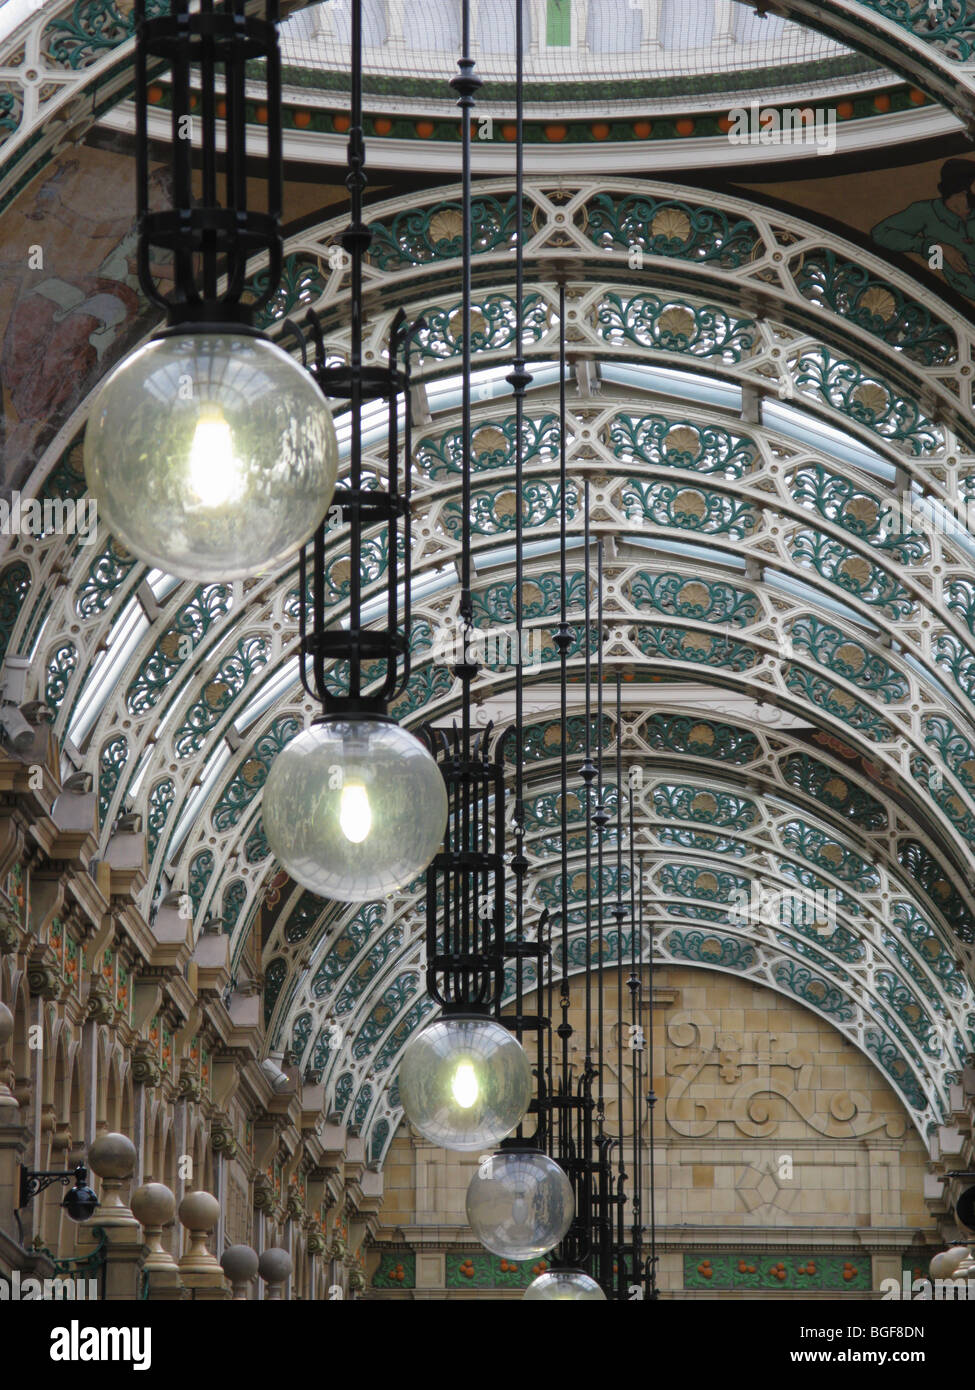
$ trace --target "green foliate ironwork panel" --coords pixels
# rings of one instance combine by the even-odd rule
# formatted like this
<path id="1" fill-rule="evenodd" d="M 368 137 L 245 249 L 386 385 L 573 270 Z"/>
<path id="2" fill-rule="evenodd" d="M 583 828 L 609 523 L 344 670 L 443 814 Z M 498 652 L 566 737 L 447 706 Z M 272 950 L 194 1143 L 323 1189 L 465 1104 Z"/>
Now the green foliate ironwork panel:
<path id="1" fill-rule="evenodd" d="M 836 906 L 853 916 L 861 916 L 863 911 L 860 900 L 851 896 L 841 888 L 829 883 L 807 866 L 788 860 L 781 860 L 779 866 L 781 874 L 813 891 L 815 901 L 831 902 L 830 894 L 835 895 Z"/>
<path id="2" fill-rule="evenodd" d="M 830 934 L 822 933 L 815 922 L 806 922 L 803 914 L 795 913 L 790 924 L 791 929 L 814 941 L 825 951 L 849 964 L 855 964 L 865 957 L 865 945 L 845 927 L 838 927 Z M 801 949 L 802 943 L 792 939 L 787 942 L 792 949 Z M 811 954 L 807 949 L 803 954 Z"/>
<path id="3" fill-rule="evenodd" d="M 840 1254 L 797 1254 L 791 1251 L 779 1253 L 765 1249 L 757 1251 L 685 1253 L 683 1257 L 685 1290 L 713 1289 L 718 1290 L 740 1289 L 806 1291 L 866 1291 L 872 1287 L 871 1259 L 860 1250 L 853 1250 L 847 1258 Z"/>
<path id="4" fill-rule="evenodd" d="M 746 830 L 755 823 L 758 813 L 754 803 L 733 793 L 722 791 L 712 791 L 689 784 L 657 785 L 653 791 L 654 809 L 659 816 L 671 816 L 739 830 Z"/>
<path id="5" fill-rule="evenodd" d="M 798 851 L 802 856 L 862 892 L 866 892 L 878 887 L 880 883 L 880 874 L 851 850 L 815 827 L 809 826 L 798 819 L 783 826 L 781 832 L 783 844 Z"/>
<path id="6" fill-rule="evenodd" d="M 402 211 L 388 221 L 371 223 L 372 240 L 367 255 L 369 262 L 385 271 L 461 257 L 462 251 L 463 217 L 461 203 L 454 201 L 441 201 L 429 207 Z M 517 210 L 514 196 L 503 202 L 491 195 L 476 195 L 471 204 L 471 250 L 474 255 L 508 249 L 515 244 L 517 230 Z M 532 204 L 525 200 L 522 212 L 522 230 L 527 237 L 532 231 Z"/>
<path id="7" fill-rule="evenodd" d="M 654 831 L 659 842 L 664 845 L 672 845 L 687 849 L 722 854 L 742 859 L 748 852 L 748 845 L 725 836 L 699 833 L 684 826 L 661 826 Z"/>
<path id="8" fill-rule="evenodd" d="M 758 340 L 758 327 L 752 319 L 737 318 L 715 304 L 698 304 L 641 293 L 625 301 L 619 294 L 610 291 L 599 305 L 596 317 L 596 327 L 600 336 L 612 346 L 623 346 L 628 342 L 660 351 L 736 363 L 748 356 Z"/>
<path id="9" fill-rule="evenodd" d="M 840 256 L 830 249 L 823 248 L 805 252 L 789 266 L 799 292 L 812 303 L 828 309 L 860 327 L 923 366 L 943 366 L 957 361 L 957 343 L 953 331 L 921 303 L 906 296 L 893 284 L 877 277 L 875 273 Z"/>
<path id="10" fill-rule="evenodd" d="M 251 752 L 228 783 L 214 808 L 211 819 L 215 830 L 222 832 L 236 825 L 250 803 L 263 786 L 272 762 L 283 747 L 301 732 L 302 724 L 292 716 L 284 716 L 274 721 L 270 729 L 256 740 Z"/>
<path id="11" fill-rule="evenodd" d="M 898 622 L 915 615 L 916 602 L 901 583 L 884 568 L 820 532 L 802 529 L 793 535 L 791 543 L 792 556 L 797 564 L 813 568 L 825 579 L 865 603 L 878 608 Z"/>
<path id="12" fill-rule="evenodd" d="M 204 895 L 215 866 L 215 859 L 212 851 L 204 850 L 199 853 L 191 860 L 188 873 L 188 891 L 193 905 L 194 915 L 198 912 Z"/>
<path id="13" fill-rule="evenodd" d="M 791 482 L 792 495 L 796 501 L 816 511 L 823 517 L 890 555 L 902 565 L 926 562 L 930 556 L 930 547 L 925 537 L 918 532 L 895 529 L 896 511 L 892 512 L 889 506 L 891 499 L 882 501 L 846 477 L 834 473 L 821 464 L 804 466 L 796 471 Z"/>
<path id="14" fill-rule="evenodd" d="M 448 1252 L 446 1256 L 446 1287 L 454 1289 L 468 1288 L 483 1289 L 524 1289 L 549 1267 L 546 1260 L 530 1261 L 519 1264 L 478 1248 L 474 1253 Z"/>
<path id="15" fill-rule="evenodd" d="M 352 1048 L 354 1058 L 362 1061 L 418 988 L 417 976 L 412 973 L 404 973 L 384 992 L 380 1000 L 374 1007 L 359 1030 Z"/>
<path id="16" fill-rule="evenodd" d="M 920 1110 L 926 1108 L 927 1100 L 909 1064 L 889 1037 L 880 1028 L 867 1029 L 864 1039 L 867 1049 L 877 1060 L 882 1068 L 898 1086 L 911 1105 Z"/>
<path id="17" fill-rule="evenodd" d="M 789 936 L 785 934 L 776 934 L 776 940 L 791 951 L 795 951 L 818 966 L 829 971 L 838 979 L 845 983 L 849 983 L 851 978 L 835 961 L 804 941 Z"/>
<path id="18" fill-rule="evenodd" d="M 310 1013 L 305 1012 L 299 1015 L 294 1021 L 291 1040 L 291 1049 L 300 1062 L 310 1039 L 313 1019 Z"/>
<path id="19" fill-rule="evenodd" d="M 758 740 L 752 732 L 731 725 L 683 716 L 669 716 L 654 714 L 643 727 L 642 733 L 655 751 L 669 751 L 728 762 L 738 765 L 753 761 L 759 752 Z"/>
<path id="20" fill-rule="evenodd" d="M 143 715 L 154 706 L 165 692 L 173 678 L 211 627 L 228 612 L 232 599 L 232 588 L 224 583 L 197 587 L 191 598 L 178 612 L 164 633 L 158 638 L 152 651 L 139 668 L 126 693 L 126 706 L 133 715 Z"/>
<path id="21" fill-rule="evenodd" d="M 475 424 L 471 434 L 471 468 L 474 473 L 514 469 L 517 437 L 516 421 L 513 416 L 499 419 L 485 419 Z M 451 429 L 439 437 L 426 436 L 415 446 L 414 457 L 417 467 L 434 481 L 462 474 L 463 434 L 460 429 Z M 523 463 L 529 465 L 539 462 L 554 463 L 560 458 L 561 434 L 558 417 L 547 413 L 537 419 L 525 418 L 522 429 Z"/>
<path id="22" fill-rule="evenodd" d="M 834 409 L 886 440 L 906 448 L 916 457 L 942 452 L 945 442 L 943 430 L 925 415 L 916 401 L 900 394 L 897 389 L 878 376 L 868 375 L 856 361 L 833 356 L 825 347 L 806 350 L 795 364 L 795 385 L 805 394 L 819 398 Z"/>
<path id="23" fill-rule="evenodd" d="M 477 490 L 471 495 L 470 523 L 473 534 L 489 536 L 514 532 L 517 521 L 517 497 L 513 486 L 494 490 Z M 525 482 L 522 491 L 522 516 L 524 528 L 529 529 L 541 527 L 559 517 L 561 508 L 561 486 L 537 479 Z M 449 501 L 444 508 L 444 523 L 449 535 L 459 537 L 463 527 L 463 511 L 459 501 Z M 568 483 L 566 489 L 566 512 L 569 520 L 574 518 L 579 502 L 579 493 L 575 484 Z"/>
<path id="24" fill-rule="evenodd" d="M 736 970 L 747 970 L 756 962 L 756 952 L 751 946 L 735 937 L 726 937 L 702 931 L 679 932 L 673 931 L 666 937 L 665 946 L 673 956 L 701 964 Z"/>
<path id="25" fill-rule="evenodd" d="M 241 880 L 237 880 L 228 885 L 223 894 L 221 920 L 224 933 L 232 935 L 238 921 L 247 896 L 247 885 Z"/>
<path id="26" fill-rule="evenodd" d="M 419 670 L 412 675 L 403 695 L 390 706 L 390 714 L 395 719 L 401 721 L 416 710 L 427 706 L 434 700 L 448 694 L 452 687 L 454 678 L 450 670 L 445 666 L 433 667 L 427 666 Z"/>
<path id="27" fill-rule="evenodd" d="M 287 975 L 287 963 L 284 959 L 279 957 L 271 961 L 266 968 L 264 984 L 264 1016 L 265 1028 L 269 1024 L 276 1004 Z"/>
<path id="28" fill-rule="evenodd" d="M 956 998 L 962 998 L 966 988 L 964 978 L 953 955 L 945 946 L 938 934 L 912 904 L 900 902 L 893 905 L 891 915 L 893 927 L 907 938 L 927 967 L 937 978 L 942 990 Z M 902 964 L 906 964 L 906 953 L 897 955 Z"/>
<path id="29" fill-rule="evenodd" d="M 559 615 L 561 602 L 561 575 L 557 570 L 530 576 L 524 580 L 521 595 L 524 620 Z M 484 623 L 509 623 L 514 621 L 516 613 L 517 591 L 514 581 L 504 580 L 486 586 L 484 590 L 472 595 L 475 626 Z M 580 571 L 566 576 L 565 597 L 567 610 L 582 608 L 585 602 L 585 577 Z"/>
<path id="30" fill-rule="evenodd" d="M 715 902 L 728 902 L 739 892 L 749 892 L 750 880 L 739 875 L 691 865 L 664 864 L 656 874 L 663 892 Z"/>
<path id="31" fill-rule="evenodd" d="M 0 662 L 5 657 L 12 633 L 31 588 L 31 575 L 28 566 L 24 562 L 16 561 L 5 567 L 0 575 Z"/>
<path id="32" fill-rule="evenodd" d="M 936 906 L 957 935 L 963 940 L 969 942 L 975 941 L 975 922 L 953 884 L 951 875 L 927 850 L 921 843 L 912 839 L 905 839 L 898 842 L 898 860 Z"/>
<path id="33" fill-rule="evenodd" d="M 588 952 L 585 936 L 577 936 L 571 939 L 568 946 L 568 958 L 570 967 L 582 968 L 588 964 L 600 962 L 604 965 L 614 963 L 622 952 L 622 960 L 629 961 L 632 957 L 632 938 L 630 933 L 604 929 L 602 943 L 596 935 L 589 943 Z M 555 943 L 553 957 L 556 968 L 562 969 L 562 952 L 560 943 Z M 580 915 L 584 921 L 585 913 Z"/>
<path id="34" fill-rule="evenodd" d="M 944 0 L 940 3 L 926 3 L 918 0 L 875 0 L 859 0 L 865 5 L 909 32 L 916 38 L 935 47 L 949 60 L 964 62 L 970 60 L 975 52 L 975 23 L 970 6 L 963 0 Z"/>
<path id="35" fill-rule="evenodd" d="M 934 647 L 935 662 L 950 674 L 955 683 L 968 699 L 975 704 L 975 655 L 952 634 L 942 634 L 937 637 Z"/>
<path id="36" fill-rule="evenodd" d="M 372 1065 L 373 1070 L 377 1075 L 386 1069 L 404 1046 L 413 1032 L 427 1015 L 436 1007 L 432 1000 L 425 996 L 413 1004 L 401 1018 L 375 1055 Z M 389 1094 L 390 1104 L 398 1104 L 393 1098 L 393 1088 Z"/>
<path id="37" fill-rule="evenodd" d="M 906 678 L 864 645 L 837 628 L 811 617 L 802 617 L 793 622 L 790 632 L 791 645 L 797 650 L 806 651 L 832 672 L 856 684 L 863 690 L 887 703 L 906 698 L 909 688 Z"/>
<path id="38" fill-rule="evenodd" d="M 60 644 L 48 658 L 45 673 L 45 700 L 49 708 L 56 714 L 60 708 L 66 694 L 72 676 L 78 665 L 78 653 L 74 644 L 69 641 Z"/>
<path id="39" fill-rule="evenodd" d="M 373 1287 L 383 1289 L 416 1289 L 416 1255 L 411 1250 L 393 1254 L 383 1253 L 372 1281 Z"/>
<path id="40" fill-rule="evenodd" d="M 290 944 L 296 944 L 305 939 L 308 934 L 326 908 L 326 901 L 310 891 L 305 891 L 292 908 L 284 928 L 284 938 Z"/>
<path id="41" fill-rule="evenodd" d="M 866 830 L 877 831 L 886 829 L 888 822 L 886 810 L 880 803 L 836 770 L 808 755 L 792 753 L 781 763 L 783 779 L 791 786 L 795 787 Z"/>
<path id="42" fill-rule="evenodd" d="M 516 326 L 516 303 L 510 296 L 499 294 L 482 297 L 471 306 L 471 352 L 498 351 L 514 345 Z M 458 303 L 443 309 L 432 308 L 424 313 L 427 327 L 416 335 L 412 355 L 417 359 L 447 360 L 461 353 L 463 342 L 463 327 L 462 306 Z M 549 327 L 549 308 L 541 295 L 534 293 L 525 296 L 523 302 L 523 333 L 525 342 L 537 342 Z"/>
<path id="43" fill-rule="evenodd" d="M 383 536 L 363 538 L 360 543 L 360 579 L 363 587 L 378 581 L 386 572 L 388 566 L 387 537 Z M 340 554 L 327 561 L 323 574 L 326 605 L 333 605 L 348 597 L 351 591 L 351 563 L 347 554 Z M 400 558 L 403 553 L 401 536 Z"/>
<path id="44" fill-rule="evenodd" d="M 738 672 L 750 669 L 759 659 L 756 650 L 724 635 L 670 627 L 642 625 L 634 626 L 634 638 L 643 655 L 674 661 L 725 668 Z"/>
<path id="45" fill-rule="evenodd" d="M 79 616 L 86 619 L 104 611 L 110 604 L 118 588 L 122 585 L 138 560 L 113 538 L 109 537 L 106 549 L 93 560 L 85 580 L 75 595 L 75 608 Z"/>
<path id="46" fill-rule="evenodd" d="M 262 821 L 260 817 L 245 841 L 244 850 L 245 858 L 249 864 L 254 864 L 268 857 L 271 852 L 264 831 Z"/>
<path id="47" fill-rule="evenodd" d="M 589 878 L 583 869 L 570 874 L 567 889 L 568 900 L 574 902 L 585 901 L 590 898 L 594 899 L 615 897 L 618 893 L 628 897 L 630 885 L 630 876 L 628 868 L 625 864 L 620 878 L 614 865 L 604 865 L 602 875 L 594 868 Z M 563 876 L 559 874 L 550 878 L 541 880 L 536 884 L 535 893 L 540 902 L 553 909 L 557 909 L 561 903 Z"/>
<path id="48" fill-rule="evenodd" d="M 342 1015 L 354 1009 L 358 999 L 368 984 L 379 972 L 385 963 L 402 942 L 402 928 L 394 927 L 387 931 L 360 961 L 335 1001 L 333 1010 L 336 1015 Z"/>
<path id="49" fill-rule="evenodd" d="M 649 482 L 629 478 L 621 492 L 621 504 L 633 524 L 646 520 L 660 527 L 672 527 L 712 535 L 727 535 L 743 540 L 755 528 L 757 518 L 752 505 L 724 493 L 714 492 L 694 485 L 659 481 Z"/>
<path id="50" fill-rule="evenodd" d="M 954 578 L 945 582 L 944 589 L 944 597 L 947 608 L 963 617 L 971 633 L 975 634 L 975 584 L 970 579 Z"/>
<path id="51" fill-rule="evenodd" d="M 124 735 L 118 735 L 103 746 L 99 756 L 98 787 L 99 824 L 102 825 L 128 759 L 128 741 Z"/>
<path id="52" fill-rule="evenodd" d="M 874 742 L 889 742 L 893 737 L 893 732 L 889 724 L 877 713 L 848 693 L 813 673 L 793 668 L 787 672 L 786 683 L 792 691 L 839 719 Z"/>
<path id="53" fill-rule="evenodd" d="M 736 480 L 755 469 L 760 456 L 757 446 L 752 439 L 719 427 L 684 420 L 676 421 L 662 415 L 632 416 L 620 413 L 610 424 L 605 442 L 611 445 L 615 456 L 627 462 L 638 460 L 653 466 L 675 467 Z"/>
<path id="54" fill-rule="evenodd" d="M 641 572 L 626 582 L 626 591 L 632 603 L 639 607 L 648 607 L 668 615 L 712 623 L 746 626 L 756 619 L 759 609 L 758 601 L 753 593 L 740 589 L 725 580 L 700 579 L 672 572 L 659 573 Z"/>
<path id="55" fill-rule="evenodd" d="M 164 830 L 175 799 L 175 784 L 170 777 L 155 783 L 147 799 L 147 844 L 149 861 L 153 858 L 161 836 Z"/>
<path id="56" fill-rule="evenodd" d="M 284 257 L 281 277 L 270 299 L 255 316 L 255 326 L 264 330 L 271 324 L 288 316 L 296 309 L 313 305 L 324 293 L 327 283 L 327 274 L 318 258 L 304 253 L 293 253 Z M 268 289 L 269 270 L 265 268 L 249 279 L 241 301 L 248 303 L 260 298 Z"/>
<path id="57" fill-rule="evenodd" d="M 793 961 L 784 961 L 775 967 L 774 976 L 778 984 L 798 998 L 822 1011 L 838 1022 L 850 1021 L 856 1014 L 856 1008 L 843 991 L 817 975 L 808 967 Z"/>
<path id="58" fill-rule="evenodd" d="M 975 839 L 975 820 L 960 795 L 951 787 L 946 785 L 940 769 L 924 756 L 914 756 L 911 761 L 911 776 L 919 783 L 926 786 L 934 802 L 946 815 L 961 835 L 972 843 Z"/>
<path id="59" fill-rule="evenodd" d="M 384 910 L 381 904 L 370 904 L 359 909 L 345 927 L 342 933 L 332 944 L 313 977 L 311 991 L 315 998 L 319 999 L 330 993 L 336 982 L 355 957 L 371 933 L 384 922 Z"/>
<path id="60" fill-rule="evenodd" d="M 351 1073 L 344 1073 L 336 1082 L 334 1102 L 334 1108 L 340 1115 L 344 1114 L 352 1095 L 354 1080 Z"/>
<path id="61" fill-rule="evenodd" d="M 876 973 L 874 982 L 877 992 L 892 1008 L 929 1056 L 941 1056 L 942 1044 L 935 1024 L 910 987 L 891 970 L 883 970 Z M 944 1016 L 944 1009 L 937 1005 L 937 1012 Z"/>
<path id="62" fill-rule="evenodd" d="M 353 1111 L 352 1122 L 355 1127 L 360 1128 L 364 1122 L 372 1099 L 372 1089 L 371 1085 L 366 1085 L 359 1091 Z"/>
<path id="63" fill-rule="evenodd" d="M 76 0 L 70 13 L 54 19 L 45 27 L 42 37 L 42 50 L 51 63 L 77 71 L 82 70 L 97 61 L 105 51 L 113 49 L 133 36 L 135 29 L 134 9 L 121 0 Z M 146 0 L 146 15 L 150 18 L 169 12 L 169 0 Z"/>
<path id="64" fill-rule="evenodd" d="M 174 747 L 177 757 L 182 758 L 201 751 L 207 736 L 247 684 L 253 674 L 265 665 L 271 654 L 271 644 L 268 638 L 256 636 L 239 640 L 234 654 L 222 662 L 216 672 L 203 687 L 200 696 L 190 707 L 183 723 L 174 733 Z"/>
<path id="65" fill-rule="evenodd" d="M 543 760 L 561 755 L 564 732 L 567 751 L 570 756 L 583 753 L 585 748 L 585 717 L 576 715 L 568 718 L 564 727 L 559 719 L 529 726 L 524 731 L 524 758 L 532 760 Z M 590 721 L 590 734 L 591 745 L 594 750 L 601 744 L 605 747 L 610 745 L 614 736 L 615 723 L 604 714 L 601 727 L 595 715 Z M 505 760 L 511 763 L 517 753 L 509 739 L 505 744 Z"/>
<path id="66" fill-rule="evenodd" d="M 724 211 L 676 199 L 658 199 L 648 195 L 615 195 L 604 193 L 591 197 L 577 216 L 577 221 L 596 246 L 609 249 L 639 247 L 647 254 L 718 265 L 726 269 L 734 269 L 761 255 L 765 246 L 756 227 L 749 219 L 729 217 Z"/>

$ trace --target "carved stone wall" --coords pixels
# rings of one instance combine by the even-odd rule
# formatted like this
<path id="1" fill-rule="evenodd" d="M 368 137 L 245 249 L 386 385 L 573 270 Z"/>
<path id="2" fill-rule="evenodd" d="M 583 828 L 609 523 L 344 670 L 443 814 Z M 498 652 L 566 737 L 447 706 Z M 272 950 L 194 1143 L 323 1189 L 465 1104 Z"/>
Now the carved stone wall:
<path id="1" fill-rule="evenodd" d="M 655 1187 L 661 1289 L 669 1296 L 836 1296 L 868 1297 L 906 1256 L 939 1248 L 939 1233 L 923 1202 L 927 1151 L 897 1096 L 870 1059 L 817 1014 L 780 994 L 726 974 L 692 967 L 669 966 L 655 971 L 653 1033 L 656 1148 Z M 480 1249 L 466 1225 L 464 1197 L 478 1157 L 444 1153 L 421 1141 L 404 1125 L 393 1142 L 385 1167 L 386 1193 L 371 1271 L 373 1296 L 439 1296 L 477 1290 L 511 1298 L 532 1276 L 531 1269 L 505 1267 Z M 609 970 L 602 1004 L 608 1130 L 615 1132 L 618 1016 L 616 970 Z M 572 1059 L 582 1061 L 582 981 L 574 982 Z M 627 1096 L 630 1084 L 630 999 L 624 982 L 623 1076 Z M 649 1039 L 647 1007 L 642 1022 Z M 624 1113 L 624 1135 L 632 1134 Z"/>

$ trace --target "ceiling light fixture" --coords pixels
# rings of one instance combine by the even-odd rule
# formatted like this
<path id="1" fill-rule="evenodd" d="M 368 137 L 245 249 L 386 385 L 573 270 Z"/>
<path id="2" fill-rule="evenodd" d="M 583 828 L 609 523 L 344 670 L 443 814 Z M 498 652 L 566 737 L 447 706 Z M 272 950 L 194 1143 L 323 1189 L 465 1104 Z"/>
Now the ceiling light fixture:
<path id="1" fill-rule="evenodd" d="M 95 395 L 85 435 L 84 462 L 88 487 L 109 530 L 145 563 L 183 578 L 207 581 L 247 577 L 281 563 L 308 538 L 329 507 L 336 479 L 338 450 L 329 407 L 308 373 L 253 326 L 254 316 L 276 293 L 282 270 L 281 212 L 282 194 L 280 63 L 276 0 L 267 0 L 264 17 L 245 14 L 244 0 L 205 1 L 192 11 L 187 0 L 171 0 L 170 13 L 147 19 L 145 0 L 136 0 L 135 87 L 139 282 L 149 301 L 167 311 L 167 325 L 114 369 Z M 147 71 L 150 64 L 168 66 L 171 76 L 171 207 L 150 208 Z M 246 66 L 264 60 L 267 117 L 263 208 L 254 209 L 255 160 L 248 159 L 245 84 L 255 81 Z M 269 256 L 261 293 L 245 303 L 247 260 L 263 252 Z M 218 123 L 224 130 L 223 150 L 218 150 Z M 199 187 L 195 187 L 194 155 L 199 163 Z"/>

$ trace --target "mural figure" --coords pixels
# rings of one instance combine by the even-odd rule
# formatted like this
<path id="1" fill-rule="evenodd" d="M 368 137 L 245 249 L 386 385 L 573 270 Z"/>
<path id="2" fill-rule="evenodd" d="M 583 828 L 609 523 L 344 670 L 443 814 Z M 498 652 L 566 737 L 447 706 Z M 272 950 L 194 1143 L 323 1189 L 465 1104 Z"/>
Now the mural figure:
<path id="1" fill-rule="evenodd" d="M 950 286 L 968 298 L 975 299 L 975 161 L 955 158 L 946 161 L 941 170 L 938 197 L 913 203 L 874 226 L 871 235 L 878 244 L 888 249 L 904 253 L 913 252 L 942 272 Z"/>

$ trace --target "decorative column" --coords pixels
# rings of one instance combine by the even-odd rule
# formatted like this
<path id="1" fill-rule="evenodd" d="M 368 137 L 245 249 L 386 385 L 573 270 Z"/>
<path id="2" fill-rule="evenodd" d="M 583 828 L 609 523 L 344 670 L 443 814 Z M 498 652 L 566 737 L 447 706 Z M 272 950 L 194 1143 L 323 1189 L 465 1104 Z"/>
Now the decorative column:
<path id="1" fill-rule="evenodd" d="M 108 1132 L 95 1140 L 88 1150 L 88 1167 L 102 1180 L 98 1208 L 91 1221 L 78 1228 L 78 1255 L 90 1254 L 95 1245 L 94 1229 L 101 1228 L 105 1233 L 107 1244 L 105 1253 L 104 1296 L 106 1300 L 133 1300 L 138 1298 L 143 1244 L 142 1233 L 139 1223 L 122 1197 L 123 1188 L 134 1172 L 137 1159 L 136 1147 L 126 1135 Z"/>
<path id="2" fill-rule="evenodd" d="M 175 1213 L 175 1198 L 170 1189 L 162 1183 L 151 1182 L 137 1188 L 130 1198 L 132 1212 L 143 1228 L 146 1251 L 142 1269 L 149 1300 L 176 1300 L 186 1297 L 176 1260 L 162 1245 L 161 1237 L 163 1229 L 173 1221 Z"/>
<path id="3" fill-rule="evenodd" d="M 178 1208 L 179 1220 L 189 1234 L 190 1247 L 179 1261 L 179 1271 L 184 1285 L 191 1290 L 191 1297 L 200 1300 L 224 1300 L 231 1296 L 220 1264 L 207 1248 L 207 1237 L 217 1223 L 220 1212 L 219 1203 L 209 1192 L 195 1191 L 184 1197 Z"/>
<path id="4" fill-rule="evenodd" d="M 19 1184 L 19 1168 L 29 1136 L 22 1122 L 24 1118 L 19 1105 L 7 1082 L 6 1064 L 0 1061 L 0 1213 L 3 1219 L 0 1229 L 13 1237 L 15 1229 L 12 1213 L 18 1200 Z M 14 1031 L 14 1016 L 5 1004 L 0 1003 L 0 1055 L 9 1043 Z"/>

